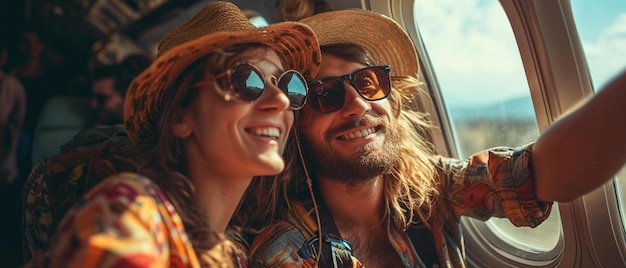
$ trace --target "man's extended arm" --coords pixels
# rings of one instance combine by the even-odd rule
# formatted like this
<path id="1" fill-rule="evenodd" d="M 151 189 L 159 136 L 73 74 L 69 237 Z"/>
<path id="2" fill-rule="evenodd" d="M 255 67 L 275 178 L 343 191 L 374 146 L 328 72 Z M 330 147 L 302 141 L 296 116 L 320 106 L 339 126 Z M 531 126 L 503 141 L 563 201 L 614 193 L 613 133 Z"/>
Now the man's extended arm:
<path id="1" fill-rule="evenodd" d="M 617 173 L 626 162 L 626 71 L 612 81 L 586 103 L 557 121 L 545 131 L 537 141 L 532 152 L 531 165 L 535 179 L 537 198 L 544 201 L 570 201 L 600 186 Z"/>

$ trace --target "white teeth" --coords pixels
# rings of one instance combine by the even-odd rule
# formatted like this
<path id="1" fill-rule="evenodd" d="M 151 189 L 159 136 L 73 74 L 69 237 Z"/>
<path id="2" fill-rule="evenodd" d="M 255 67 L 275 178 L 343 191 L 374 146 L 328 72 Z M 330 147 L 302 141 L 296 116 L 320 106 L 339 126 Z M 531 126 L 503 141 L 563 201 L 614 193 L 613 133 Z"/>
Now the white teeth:
<path id="1" fill-rule="evenodd" d="M 261 136 L 269 137 L 273 138 L 277 138 L 280 136 L 280 132 L 278 128 L 251 128 L 253 129 L 249 129 L 249 132 L 254 135 Z"/>
<path id="2" fill-rule="evenodd" d="M 369 128 L 365 129 L 358 131 L 357 131 L 343 135 L 339 137 L 342 140 L 349 140 L 366 136 L 375 132 L 376 131 L 374 127 Z"/>

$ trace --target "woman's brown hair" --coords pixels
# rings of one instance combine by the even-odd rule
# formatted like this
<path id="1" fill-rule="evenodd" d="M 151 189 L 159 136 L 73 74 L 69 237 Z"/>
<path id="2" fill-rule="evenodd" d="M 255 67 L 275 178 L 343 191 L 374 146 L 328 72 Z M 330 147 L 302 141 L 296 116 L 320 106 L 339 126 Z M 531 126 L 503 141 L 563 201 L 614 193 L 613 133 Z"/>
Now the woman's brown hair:
<path id="1" fill-rule="evenodd" d="M 187 161 L 181 139 L 175 136 L 171 126 L 178 122 L 183 110 L 193 104 L 200 88 L 193 85 L 205 79 L 208 74 L 213 75 L 224 71 L 229 59 L 246 49 L 261 48 L 270 49 L 261 45 L 243 44 L 214 52 L 197 60 L 191 64 L 180 74 L 164 97 L 162 112 L 158 122 L 157 134 L 152 136 L 158 140 L 149 140 L 140 138 L 137 147 L 137 162 L 139 167 L 138 172 L 154 181 L 159 186 L 180 216 L 193 247 L 203 265 L 215 264 L 223 260 L 213 259 L 205 253 L 220 243 L 224 242 L 224 237 L 209 226 L 209 220 L 204 212 L 194 201 L 195 187 L 188 175 L 186 165 Z M 217 82 L 213 82 L 213 87 L 219 86 Z"/>

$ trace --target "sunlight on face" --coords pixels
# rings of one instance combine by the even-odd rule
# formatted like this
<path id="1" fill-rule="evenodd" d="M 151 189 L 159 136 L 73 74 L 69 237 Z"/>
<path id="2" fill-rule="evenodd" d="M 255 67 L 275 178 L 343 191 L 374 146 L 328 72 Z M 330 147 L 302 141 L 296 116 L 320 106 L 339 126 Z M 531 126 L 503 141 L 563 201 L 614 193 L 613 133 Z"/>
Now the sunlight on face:
<path id="1" fill-rule="evenodd" d="M 389 169 L 397 155 L 397 140 L 390 127 L 392 115 L 391 108 L 387 99 L 375 101 L 367 101 L 357 93 L 348 81 L 344 81 L 346 98 L 342 108 L 336 112 L 326 113 L 316 113 L 306 106 L 300 113 L 300 126 L 305 142 L 305 146 L 314 158 L 318 175 L 350 183 L 354 183 L 371 178 Z M 327 53 L 323 57 L 318 75 L 315 79 L 331 76 L 340 76 L 351 73 L 366 66 L 359 63 L 349 62 Z"/>
<path id="2" fill-rule="evenodd" d="M 277 174 L 284 169 L 282 154 L 289 130 L 293 123 L 293 112 L 289 107 L 289 101 L 286 95 L 272 83 L 284 70 L 278 55 L 272 50 L 262 47 L 248 48 L 227 61 L 228 69 L 245 62 L 255 65 L 262 74 L 265 84 L 264 93 L 255 101 L 243 101 L 235 97 L 231 98 L 225 98 L 219 94 L 213 83 L 208 83 L 201 88 L 193 104 L 184 113 L 181 125 L 190 131 L 185 135 L 179 135 L 184 141 L 184 147 L 190 163 L 190 169 L 201 169 L 204 174 L 214 175 L 219 178 L 228 177 L 239 177 L 248 178 L 252 176 Z M 208 75 L 205 79 L 210 79 L 212 75 Z"/>

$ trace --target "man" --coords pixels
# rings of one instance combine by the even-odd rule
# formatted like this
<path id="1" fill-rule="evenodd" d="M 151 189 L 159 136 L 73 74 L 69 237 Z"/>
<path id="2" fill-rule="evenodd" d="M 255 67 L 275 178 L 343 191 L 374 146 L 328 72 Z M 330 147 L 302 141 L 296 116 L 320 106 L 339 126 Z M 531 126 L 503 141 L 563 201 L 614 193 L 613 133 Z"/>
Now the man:
<path id="1" fill-rule="evenodd" d="M 95 114 L 95 125 L 110 125 L 123 124 L 124 101 L 127 89 L 131 81 L 149 65 L 151 61 L 142 55 L 135 55 L 127 57 L 121 64 L 108 65 L 98 68 L 94 73 L 92 79 L 92 97 L 90 102 L 90 106 L 93 110 Z"/>
<path id="2" fill-rule="evenodd" d="M 465 257 L 459 219 L 463 215 L 486 220 L 490 217 L 506 217 L 517 226 L 537 226 L 549 216 L 552 201 L 570 201 L 596 188 L 611 178 L 626 161 L 626 116 L 615 112 L 626 99 L 626 74 L 613 81 L 582 107 L 555 123 L 533 144 L 519 148 L 496 148 L 474 155 L 467 162 L 434 155 L 424 137 L 428 127 L 423 115 L 408 108 L 419 90 L 417 57 L 410 38 L 393 20 L 371 12 L 354 10 L 342 10 L 315 15 L 301 21 L 314 28 L 322 49 L 322 63 L 315 79 L 309 83 L 308 105 L 298 112 L 299 119 L 292 146 L 285 152 L 296 170 L 287 170 L 283 173 L 291 177 L 289 184 L 287 213 L 281 212 L 284 220 L 269 227 L 259 233 L 250 248 L 251 266 L 280 267 L 284 265 L 334 267 L 465 267 Z M 582 157 L 586 155 L 608 155 L 612 157 Z M 297 156 L 303 157 L 303 164 L 298 163 Z M 391 69 L 390 77 L 386 68 L 387 63 Z M 389 84 L 389 79 L 393 80 L 393 90 Z"/>

